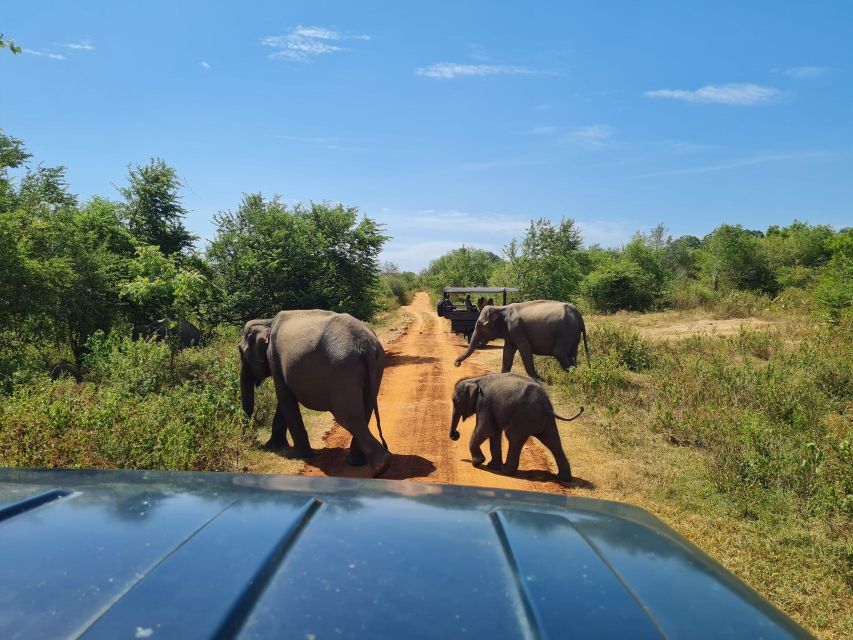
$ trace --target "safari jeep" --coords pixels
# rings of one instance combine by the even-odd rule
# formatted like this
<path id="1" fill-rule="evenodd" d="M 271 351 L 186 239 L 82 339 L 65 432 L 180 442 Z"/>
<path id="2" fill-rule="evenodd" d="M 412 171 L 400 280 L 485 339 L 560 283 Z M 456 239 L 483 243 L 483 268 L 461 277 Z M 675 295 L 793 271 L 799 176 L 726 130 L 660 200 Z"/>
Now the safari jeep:
<path id="1" fill-rule="evenodd" d="M 489 300 L 493 300 L 492 304 L 498 304 L 494 299 L 495 294 L 502 294 L 500 304 L 505 305 L 507 301 L 507 293 L 519 292 L 518 288 L 498 287 L 445 287 L 443 291 L 443 295 L 437 307 L 437 315 L 450 320 L 452 333 L 463 335 L 469 343 L 481 310 L 487 304 Z"/>

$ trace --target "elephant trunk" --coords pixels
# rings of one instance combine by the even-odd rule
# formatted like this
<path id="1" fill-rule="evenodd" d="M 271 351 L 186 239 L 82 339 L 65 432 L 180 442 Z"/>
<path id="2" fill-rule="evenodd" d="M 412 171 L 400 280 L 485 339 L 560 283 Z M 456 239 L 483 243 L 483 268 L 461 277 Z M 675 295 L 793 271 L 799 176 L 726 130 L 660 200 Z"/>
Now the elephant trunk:
<path id="1" fill-rule="evenodd" d="M 479 328 L 475 328 L 474 332 L 472 336 L 466 351 L 457 358 L 454 363 L 456 367 L 459 367 L 463 361 L 469 357 L 474 351 L 480 342 L 481 340 L 479 333 Z"/>
<path id="2" fill-rule="evenodd" d="M 241 395 L 242 406 L 245 413 L 248 417 L 252 417 L 254 410 L 255 388 L 255 382 L 252 373 L 247 365 L 244 362 L 241 367 L 240 375 Z"/>
<path id="3" fill-rule="evenodd" d="M 460 434 L 457 429 L 460 418 L 460 413 L 454 408 L 451 427 L 449 435 L 450 439 L 456 441 L 460 439 Z"/>

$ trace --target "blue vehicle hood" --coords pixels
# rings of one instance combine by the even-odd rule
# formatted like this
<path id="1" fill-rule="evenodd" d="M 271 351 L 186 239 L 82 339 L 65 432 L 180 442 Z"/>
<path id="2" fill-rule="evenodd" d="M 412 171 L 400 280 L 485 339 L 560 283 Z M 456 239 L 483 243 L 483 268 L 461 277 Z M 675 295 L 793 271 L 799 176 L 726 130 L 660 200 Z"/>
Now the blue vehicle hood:
<path id="1" fill-rule="evenodd" d="M 406 482 L 229 474 L 24 470 L 1 469 L 0 474 L 0 638 L 314 638 L 776 638 L 809 637 L 805 631 L 685 539 L 642 510 L 604 501 L 531 493 Z"/>

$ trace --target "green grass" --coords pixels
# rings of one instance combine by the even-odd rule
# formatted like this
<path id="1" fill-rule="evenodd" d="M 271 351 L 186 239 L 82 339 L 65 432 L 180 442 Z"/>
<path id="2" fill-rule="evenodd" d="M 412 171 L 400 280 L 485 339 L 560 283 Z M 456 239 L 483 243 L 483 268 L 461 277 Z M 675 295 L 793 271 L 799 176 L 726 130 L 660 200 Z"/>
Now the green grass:
<path id="1" fill-rule="evenodd" d="M 850 323 L 832 327 L 794 315 L 770 329 L 744 330 L 730 337 L 693 337 L 679 342 L 649 343 L 628 328 L 605 324 L 589 332 L 593 359 L 570 372 L 563 372 L 550 357 L 537 360 L 537 368 L 551 386 L 553 395 L 567 405 L 586 404 L 588 411 L 583 428 L 608 451 L 603 461 L 615 463 L 608 479 L 614 498 L 631 500 L 658 514 L 811 630 L 825 638 L 853 637 L 853 496 L 853 328 Z M 565 445 L 571 453 L 571 435 Z"/>

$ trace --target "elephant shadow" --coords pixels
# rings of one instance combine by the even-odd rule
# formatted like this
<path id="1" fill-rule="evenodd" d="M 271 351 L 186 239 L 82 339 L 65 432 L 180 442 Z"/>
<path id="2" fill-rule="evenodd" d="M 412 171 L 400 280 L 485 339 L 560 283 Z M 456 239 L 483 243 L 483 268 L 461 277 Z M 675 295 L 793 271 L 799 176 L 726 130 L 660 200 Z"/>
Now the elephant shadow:
<path id="1" fill-rule="evenodd" d="M 589 481 L 574 475 L 571 482 L 565 483 L 557 479 L 556 474 L 548 470 L 538 469 L 533 469 L 525 470 L 519 469 L 512 477 L 533 482 L 549 482 L 564 487 L 576 489 L 595 489 L 596 485 Z M 476 467 L 482 471 L 496 475 L 505 476 L 502 472 L 491 469 L 484 465 Z M 466 458 L 461 461 L 471 464 L 470 458 Z"/>
<path id="2" fill-rule="evenodd" d="M 391 352 L 386 353 L 385 369 L 397 366 L 421 364 L 427 364 L 437 362 L 438 358 L 433 356 L 413 355 Z"/>
<path id="3" fill-rule="evenodd" d="M 319 451 L 315 457 L 304 460 L 306 466 L 315 467 L 328 476 L 356 478 L 371 478 L 372 474 L 369 466 L 354 467 L 348 464 L 345 459 L 349 451 L 347 447 L 327 447 Z M 389 469 L 381 475 L 381 479 L 399 480 L 428 477 L 436 470 L 435 463 L 421 456 L 410 454 L 397 454 L 392 452 L 392 460 Z"/>

